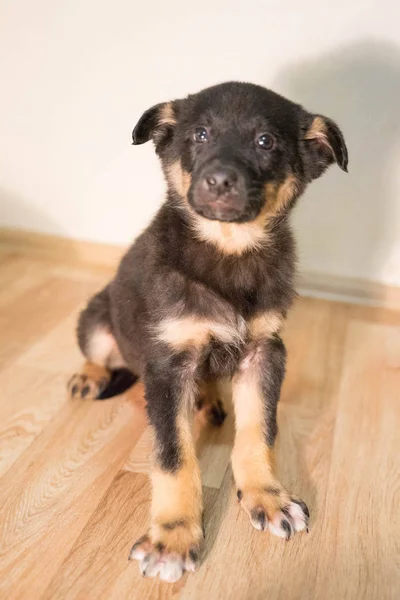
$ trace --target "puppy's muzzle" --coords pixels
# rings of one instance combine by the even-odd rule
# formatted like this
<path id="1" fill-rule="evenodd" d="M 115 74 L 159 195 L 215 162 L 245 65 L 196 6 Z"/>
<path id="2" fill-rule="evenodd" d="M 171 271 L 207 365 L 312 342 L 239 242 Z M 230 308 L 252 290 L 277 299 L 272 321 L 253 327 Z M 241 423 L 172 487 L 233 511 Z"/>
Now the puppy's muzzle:
<path id="1" fill-rule="evenodd" d="M 215 162 L 203 169 L 197 178 L 189 195 L 189 201 L 194 210 L 199 214 L 209 219 L 224 221 L 236 221 L 241 219 L 246 208 L 247 202 L 247 197 L 244 177 L 238 169 L 232 166 Z"/>

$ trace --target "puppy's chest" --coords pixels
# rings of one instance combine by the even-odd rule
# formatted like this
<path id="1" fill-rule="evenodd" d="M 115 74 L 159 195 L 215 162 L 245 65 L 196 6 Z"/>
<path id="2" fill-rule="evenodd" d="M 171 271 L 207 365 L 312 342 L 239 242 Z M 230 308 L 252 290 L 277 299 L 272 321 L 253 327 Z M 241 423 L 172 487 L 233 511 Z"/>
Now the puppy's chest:
<path id="1" fill-rule="evenodd" d="M 157 327 L 157 338 L 166 343 L 175 350 L 185 350 L 189 348 L 205 350 L 208 346 L 223 345 L 240 346 L 245 343 L 248 331 L 248 326 L 245 319 L 239 315 L 233 314 L 231 310 L 229 314 L 221 314 L 218 318 L 212 317 L 193 315 L 188 315 L 177 317 L 170 317 L 160 321 Z"/>
<path id="2" fill-rule="evenodd" d="M 216 317 L 210 317 L 194 315 L 187 315 L 179 317 L 171 317 L 160 322 L 157 328 L 157 338 L 166 343 L 176 351 L 183 351 L 191 348 L 196 349 L 208 355 L 215 353 L 241 351 L 252 340 L 267 337 L 280 330 L 282 322 L 282 316 L 276 311 L 263 311 L 246 319 L 241 315 L 231 310 L 227 310 Z"/>

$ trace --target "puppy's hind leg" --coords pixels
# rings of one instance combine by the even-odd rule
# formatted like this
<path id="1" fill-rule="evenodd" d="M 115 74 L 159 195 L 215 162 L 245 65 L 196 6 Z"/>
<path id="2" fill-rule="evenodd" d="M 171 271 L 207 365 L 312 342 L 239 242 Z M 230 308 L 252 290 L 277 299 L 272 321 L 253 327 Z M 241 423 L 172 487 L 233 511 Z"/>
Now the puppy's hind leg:
<path id="1" fill-rule="evenodd" d="M 82 352 L 87 359 L 80 373 L 73 374 L 67 385 L 70 398 L 75 399 L 104 399 L 123 392 L 131 386 L 137 378 L 133 373 L 126 368 L 112 331 L 112 325 L 110 316 L 108 288 L 105 288 L 91 299 L 79 318 L 77 330 L 78 343 Z"/>
<path id="2" fill-rule="evenodd" d="M 223 424 L 227 415 L 222 402 L 220 395 L 217 381 L 213 380 L 208 380 L 203 382 L 199 386 L 199 392 L 196 401 L 196 408 L 200 411 L 204 411 L 205 417 L 209 424 L 220 428 Z"/>

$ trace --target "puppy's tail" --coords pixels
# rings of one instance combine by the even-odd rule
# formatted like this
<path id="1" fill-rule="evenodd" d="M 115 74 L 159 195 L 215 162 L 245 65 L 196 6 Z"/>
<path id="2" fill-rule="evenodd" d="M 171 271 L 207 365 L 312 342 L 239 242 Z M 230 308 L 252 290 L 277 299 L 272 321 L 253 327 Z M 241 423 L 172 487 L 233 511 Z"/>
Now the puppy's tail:
<path id="1" fill-rule="evenodd" d="M 124 368 L 112 370 L 111 378 L 107 386 L 95 400 L 105 400 L 121 394 L 127 390 L 134 385 L 139 378 L 138 376 L 128 369 Z"/>

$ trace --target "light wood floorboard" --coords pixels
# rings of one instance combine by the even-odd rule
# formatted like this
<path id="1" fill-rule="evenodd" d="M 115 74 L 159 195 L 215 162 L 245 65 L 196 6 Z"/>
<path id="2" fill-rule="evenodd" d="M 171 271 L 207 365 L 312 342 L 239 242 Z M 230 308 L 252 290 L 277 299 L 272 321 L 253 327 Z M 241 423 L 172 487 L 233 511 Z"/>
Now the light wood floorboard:
<path id="1" fill-rule="evenodd" d="M 288 370 L 279 410 L 278 467 L 283 484 L 306 501 L 312 513 L 310 535 L 300 534 L 288 543 L 253 530 L 237 504 L 230 465 L 230 452 L 233 436 L 232 409 L 221 431 L 205 428 L 199 435 L 198 447 L 203 475 L 207 545 L 206 559 L 198 572 L 173 585 L 140 577 L 137 563 L 126 560 L 132 543 L 146 530 L 150 503 L 149 456 L 151 444 L 141 383 L 120 397 L 103 402 L 67 403 L 64 383 L 82 362 L 73 336 L 77 316 L 88 297 L 99 289 L 113 273 L 111 269 L 53 260 L 0 248 L 0 596 L 1 600 L 87 600 L 103 598 L 113 600 L 204 599 L 267 600 L 389 600 L 400 598 L 400 312 L 312 299 L 300 299 L 291 314 L 285 335 L 289 353 Z"/>

